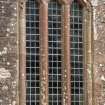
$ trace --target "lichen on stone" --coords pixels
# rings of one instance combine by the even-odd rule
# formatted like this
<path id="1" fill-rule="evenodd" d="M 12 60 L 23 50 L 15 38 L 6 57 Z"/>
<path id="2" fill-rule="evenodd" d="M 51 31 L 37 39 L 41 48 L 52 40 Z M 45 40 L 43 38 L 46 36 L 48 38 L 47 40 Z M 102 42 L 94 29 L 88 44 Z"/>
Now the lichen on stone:
<path id="1" fill-rule="evenodd" d="M 4 80 L 11 77 L 11 72 L 10 74 L 9 70 L 7 70 L 4 68 L 0 68 L 0 80 L 4 79 Z"/>

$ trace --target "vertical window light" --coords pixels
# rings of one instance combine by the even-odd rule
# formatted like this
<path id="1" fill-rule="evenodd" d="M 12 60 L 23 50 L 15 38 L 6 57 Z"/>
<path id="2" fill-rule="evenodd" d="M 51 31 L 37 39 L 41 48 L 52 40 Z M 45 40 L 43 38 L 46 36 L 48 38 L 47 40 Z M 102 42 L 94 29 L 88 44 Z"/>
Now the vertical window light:
<path id="1" fill-rule="evenodd" d="M 81 5 L 79 4 L 78 0 L 73 0 L 71 7 L 71 15 L 70 20 L 71 24 L 70 22 L 71 28 L 70 26 L 71 33 L 70 31 L 71 35 L 71 49 L 70 47 L 71 55 L 71 94 L 72 100 L 71 98 L 72 104 L 70 105 L 84 105 L 84 98 L 83 100 L 84 94 L 84 84 L 83 86 L 84 82 L 83 78 L 84 72 L 83 74 L 84 70 L 84 65 L 83 60 L 84 56 L 83 52 L 84 54 L 83 49 L 83 31 L 82 33 L 83 29 L 82 27 L 83 25 L 83 9 Z"/>
<path id="2" fill-rule="evenodd" d="M 26 105 L 39 105 L 39 97 L 40 93 L 39 90 L 40 92 L 39 81 L 39 68 L 40 70 L 39 63 L 39 13 L 38 2 L 37 4 L 36 0 L 27 0 L 26 5 L 26 84 L 27 82 L 26 91 Z"/>
<path id="3" fill-rule="evenodd" d="M 61 100 L 62 95 L 61 94 L 61 81 L 62 83 L 61 76 L 61 56 L 62 58 L 61 49 L 62 51 L 61 46 L 61 42 L 62 44 L 61 39 L 61 6 L 58 2 L 58 0 L 52 0 L 49 2 L 48 9 L 48 44 L 49 48 L 48 46 L 49 53 L 48 51 L 49 63 L 49 105 L 62 105 Z"/>

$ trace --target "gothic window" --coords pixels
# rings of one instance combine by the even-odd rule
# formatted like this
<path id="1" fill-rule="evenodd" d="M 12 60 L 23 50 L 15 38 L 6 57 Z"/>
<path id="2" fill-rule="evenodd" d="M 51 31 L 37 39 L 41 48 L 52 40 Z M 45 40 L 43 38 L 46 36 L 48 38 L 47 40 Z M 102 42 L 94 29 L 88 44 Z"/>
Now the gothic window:
<path id="1" fill-rule="evenodd" d="M 84 78 L 83 80 L 84 76 L 83 77 L 84 73 L 84 60 L 83 62 L 84 56 L 84 49 L 83 36 L 84 38 L 83 33 L 83 8 L 79 2 L 77 1 L 79 0 L 73 0 L 71 7 L 71 11 L 70 24 L 70 31 L 71 35 L 70 33 L 71 37 L 70 35 L 71 42 L 70 40 L 71 44 L 70 50 L 71 52 L 71 97 L 72 97 L 71 101 L 71 105 L 84 105 Z"/>
<path id="2" fill-rule="evenodd" d="M 37 4 L 36 0 L 27 0 L 26 5 L 26 105 L 39 105 L 40 89 L 39 82 L 40 84 L 39 77 L 39 72 L 40 68 L 39 63 L 39 50 L 40 46 L 38 45 L 40 45 L 39 40 L 40 37 L 39 32 L 39 13 L 38 2 Z"/>
<path id="3" fill-rule="evenodd" d="M 49 64 L 48 68 L 49 70 L 49 88 L 48 86 L 49 90 L 49 105 L 62 105 L 62 104 L 61 101 L 62 103 L 61 97 L 62 99 L 61 88 L 62 81 L 61 77 L 62 73 L 61 75 L 61 62 L 62 64 L 61 60 L 62 56 L 61 51 L 62 53 L 61 42 L 62 44 L 61 37 L 61 6 L 58 2 L 58 0 L 51 0 L 48 5 L 48 48 L 49 52 L 48 50 Z"/>
<path id="4" fill-rule="evenodd" d="M 67 5 L 67 0 L 48 0 L 50 1 L 44 0 L 26 0 L 26 6 L 24 9 L 20 7 L 22 10 L 21 14 L 25 14 L 26 18 L 20 17 L 20 22 L 23 22 L 19 24 L 21 24 L 25 23 L 26 25 L 25 29 L 27 34 L 25 34 L 21 28 L 21 33 L 20 37 L 21 37 L 20 45 L 22 52 L 21 56 L 19 57 L 23 57 L 20 61 L 20 80 L 23 80 L 20 84 L 20 90 L 24 91 L 22 96 L 21 92 L 19 99 L 26 95 L 26 99 L 24 98 L 23 97 L 24 101 L 20 99 L 21 104 L 26 103 L 26 105 L 38 105 L 42 104 L 51 105 L 61 105 L 65 104 L 72 105 L 84 105 L 85 103 L 85 88 L 84 69 L 86 61 L 87 60 L 85 54 L 87 54 L 90 56 L 85 50 L 90 50 L 92 49 L 86 47 L 84 43 L 84 39 L 88 36 L 84 35 L 84 30 L 86 27 L 82 25 L 88 23 L 84 23 L 83 15 L 84 13 L 84 8 L 81 2 L 83 0 L 72 0 L 72 4 L 71 5 L 69 1 Z M 26 44 L 22 43 L 23 39 L 25 40 Z M 24 25 L 20 25 L 22 29 Z M 26 54 L 23 54 L 25 50 Z M 23 74 L 25 74 L 25 79 Z M 89 43 L 90 39 L 89 40 L 87 43 Z M 25 22 L 21 21 L 25 20 Z M 69 11 L 70 8 L 70 13 Z M 70 18 L 70 23 L 69 21 Z M 21 45 L 24 44 L 23 46 Z M 70 44 L 70 49 L 69 47 Z"/>

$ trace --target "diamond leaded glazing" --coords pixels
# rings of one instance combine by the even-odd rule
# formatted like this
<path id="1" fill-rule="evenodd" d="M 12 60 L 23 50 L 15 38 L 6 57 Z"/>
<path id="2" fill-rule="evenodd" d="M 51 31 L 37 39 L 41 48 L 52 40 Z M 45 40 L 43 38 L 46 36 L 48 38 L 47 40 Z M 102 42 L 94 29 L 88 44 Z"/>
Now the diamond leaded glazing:
<path id="1" fill-rule="evenodd" d="M 49 68 L 48 66 L 49 72 L 49 105 L 62 105 L 62 101 L 61 86 L 62 82 L 61 77 L 61 56 L 62 58 L 61 49 L 62 51 L 61 45 L 62 41 L 61 40 L 61 6 L 58 2 L 58 0 L 52 0 L 49 2 L 48 9 L 48 44 L 49 48 L 48 46 L 49 53 L 48 51 L 49 63 Z"/>
<path id="2" fill-rule="evenodd" d="M 26 84 L 27 82 L 26 91 L 26 105 L 39 105 L 40 90 L 39 81 L 40 83 L 39 78 L 39 68 L 40 70 L 39 63 L 39 14 L 38 3 L 34 0 L 27 0 L 26 5 Z"/>
<path id="3" fill-rule="evenodd" d="M 70 47 L 71 55 L 71 97 L 72 97 L 71 101 L 72 101 L 71 105 L 84 105 L 84 98 L 83 100 L 84 94 L 84 84 L 83 86 L 84 82 L 83 78 L 84 72 L 83 74 L 84 69 L 83 64 L 83 56 L 84 58 L 83 49 L 83 35 L 82 31 L 83 27 L 82 29 L 83 23 L 83 9 L 81 5 L 79 4 L 78 0 L 73 0 L 73 2 L 71 8 L 71 15 L 70 20 L 71 24 L 70 22 L 71 28 L 70 26 L 71 37 L 70 35 L 71 39 L 71 49 Z"/>

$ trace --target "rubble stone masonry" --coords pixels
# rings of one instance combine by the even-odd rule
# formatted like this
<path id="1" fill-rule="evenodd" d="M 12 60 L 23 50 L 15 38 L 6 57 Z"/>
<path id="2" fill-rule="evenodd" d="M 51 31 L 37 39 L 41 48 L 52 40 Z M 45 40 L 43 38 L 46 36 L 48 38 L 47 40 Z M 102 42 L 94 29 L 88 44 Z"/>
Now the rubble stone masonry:
<path id="1" fill-rule="evenodd" d="M 22 8 L 20 4 L 20 6 L 18 4 L 20 0 L 0 0 L 0 105 L 19 105 L 19 28 L 18 30 L 19 22 L 18 16 L 19 8 L 20 8 Z M 90 0 L 93 9 L 92 14 L 93 12 L 92 26 L 93 24 L 92 33 L 93 38 L 92 40 L 93 45 L 92 49 L 93 55 L 93 70 L 92 67 L 88 67 L 88 71 L 94 71 L 92 73 L 88 72 L 90 73 L 90 79 L 92 76 L 92 81 L 93 85 L 92 89 L 91 93 L 92 91 L 93 102 L 86 102 L 89 103 L 85 105 L 105 105 L 105 0 Z M 85 1 L 87 0 L 83 0 Z"/>
<path id="2" fill-rule="evenodd" d="M 17 105 L 18 103 L 18 98 L 17 94 L 18 88 L 18 71 L 19 73 L 18 64 L 18 39 L 17 22 L 17 1 L 15 0 L 0 0 L 0 105 Z"/>
<path id="3" fill-rule="evenodd" d="M 94 0 L 92 1 L 93 7 L 93 20 L 94 32 L 93 30 L 94 34 L 93 32 L 94 38 L 93 42 L 94 50 L 94 58 L 93 67 L 93 71 L 94 81 L 93 79 L 94 86 L 93 90 L 94 94 L 94 97 L 95 105 L 105 105 L 105 0 Z"/>

